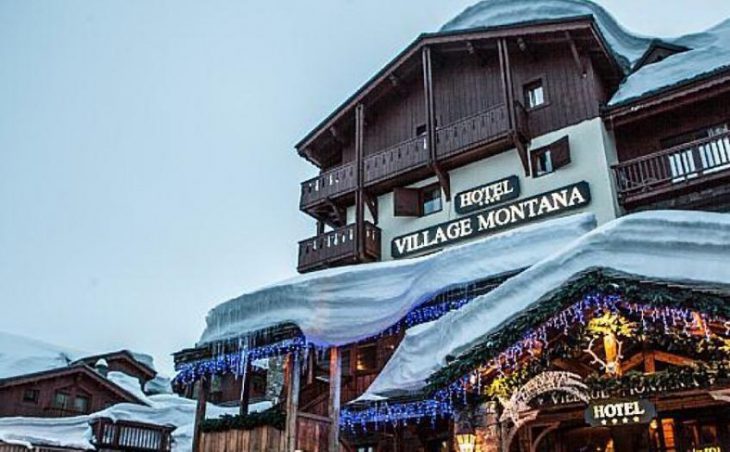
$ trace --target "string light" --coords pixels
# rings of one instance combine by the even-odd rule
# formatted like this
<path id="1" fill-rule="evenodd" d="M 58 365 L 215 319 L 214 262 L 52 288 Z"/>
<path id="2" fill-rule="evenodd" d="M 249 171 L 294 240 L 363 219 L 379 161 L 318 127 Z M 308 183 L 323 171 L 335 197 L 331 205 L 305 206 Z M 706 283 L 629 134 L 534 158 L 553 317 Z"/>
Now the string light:
<path id="1" fill-rule="evenodd" d="M 349 431 L 354 434 L 358 429 L 364 432 L 371 428 L 389 425 L 394 427 L 407 424 L 409 420 L 418 423 L 425 419 L 429 419 L 433 426 L 438 419 L 446 419 L 451 417 L 454 411 L 453 406 L 447 401 L 442 401 L 429 399 L 420 401 L 397 403 L 379 402 L 360 410 L 348 408 L 342 408 L 340 415 L 340 428 Z"/>

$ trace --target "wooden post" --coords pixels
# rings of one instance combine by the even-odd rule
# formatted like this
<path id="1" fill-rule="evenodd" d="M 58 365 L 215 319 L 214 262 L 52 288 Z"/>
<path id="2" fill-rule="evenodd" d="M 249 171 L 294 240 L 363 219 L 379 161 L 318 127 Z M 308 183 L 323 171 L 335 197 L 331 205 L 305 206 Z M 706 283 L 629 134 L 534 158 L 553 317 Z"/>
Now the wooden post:
<path id="1" fill-rule="evenodd" d="M 435 110 L 433 86 L 433 76 L 431 50 L 429 46 L 425 46 L 422 51 L 422 58 L 424 89 L 426 128 L 426 146 L 429 152 L 429 165 L 436 175 L 440 186 L 443 190 L 447 201 L 450 201 L 450 180 L 447 172 L 443 171 L 438 161 L 438 157 L 436 147 L 436 129 Z"/>
<path id="2" fill-rule="evenodd" d="M 364 104 L 357 104 L 355 111 L 355 152 L 356 174 L 355 218 L 356 224 L 355 228 L 356 250 L 356 260 L 363 263 L 365 256 L 365 244 L 364 207 L 365 203 L 364 194 L 364 170 L 363 166 L 364 154 Z"/>
<path id="3" fill-rule="evenodd" d="M 339 439 L 339 426 L 340 414 L 341 392 L 341 349 L 338 347 L 331 347 L 330 352 L 329 381 L 329 404 L 328 409 L 330 421 L 331 421 L 329 435 L 329 452 L 339 452 L 340 448 Z"/>
<path id="4" fill-rule="evenodd" d="M 297 425 L 300 385 L 301 363 L 300 355 L 298 351 L 294 351 L 288 355 L 286 369 L 288 385 L 287 388 L 286 413 L 286 424 L 285 428 L 286 440 L 286 452 L 295 452 L 297 445 Z"/>
<path id="5" fill-rule="evenodd" d="M 242 417 L 248 414 L 249 405 L 250 401 L 250 396 L 252 376 L 252 371 L 253 367 L 250 359 L 247 359 L 245 374 L 243 378 L 242 385 L 240 401 L 240 405 L 239 412 Z"/>
<path id="6" fill-rule="evenodd" d="M 201 435 L 202 433 L 200 429 L 202 422 L 205 418 L 208 394 L 210 390 L 210 384 L 211 376 L 202 376 L 198 383 L 198 393 L 194 429 L 193 443 L 192 452 L 201 452 Z"/>

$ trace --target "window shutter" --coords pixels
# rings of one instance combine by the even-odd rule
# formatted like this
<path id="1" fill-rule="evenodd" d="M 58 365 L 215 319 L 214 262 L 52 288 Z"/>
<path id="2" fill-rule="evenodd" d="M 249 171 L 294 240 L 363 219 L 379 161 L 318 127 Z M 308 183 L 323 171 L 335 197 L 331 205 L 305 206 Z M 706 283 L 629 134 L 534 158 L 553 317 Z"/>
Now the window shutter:
<path id="1" fill-rule="evenodd" d="M 563 167 L 567 165 L 571 162 L 569 140 L 567 135 L 562 138 L 549 146 L 551 150 L 551 154 L 553 166 L 553 171 Z"/>
<path id="2" fill-rule="evenodd" d="M 399 217 L 416 217 L 420 216 L 420 190 L 407 188 L 394 188 L 394 216 Z"/>

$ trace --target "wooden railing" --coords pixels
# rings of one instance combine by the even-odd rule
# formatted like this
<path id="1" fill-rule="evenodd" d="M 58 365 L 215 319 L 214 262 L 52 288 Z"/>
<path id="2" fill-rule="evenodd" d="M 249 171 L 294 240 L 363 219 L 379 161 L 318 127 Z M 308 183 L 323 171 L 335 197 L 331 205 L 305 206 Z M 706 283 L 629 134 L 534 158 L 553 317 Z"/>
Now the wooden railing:
<path id="1" fill-rule="evenodd" d="M 509 130 L 508 112 L 505 104 L 500 104 L 484 111 L 459 120 L 451 124 L 436 128 L 436 150 L 438 158 L 450 156 L 490 140 Z"/>
<path id="2" fill-rule="evenodd" d="M 355 264 L 357 247 L 356 226 L 351 224 L 300 242 L 299 243 L 298 271 L 303 272 L 322 267 L 329 263 L 352 260 Z M 371 223 L 365 222 L 365 255 L 372 260 L 380 260 L 380 229 Z"/>
<path id="3" fill-rule="evenodd" d="M 677 146 L 644 156 L 619 163 L 613 167 L 619 198 L 623 203 L 629 203 L 704 182 L 711 178 L 722 177 L 730 174 L 730 131 L 722 134 Z"/>
<path id="4" fill-rule="evenodd" d="M 356 186 L 356 180 L 355 167 L 354 163 L 348 163 L 325 172 L 314 178 L 304 182 L 301 185 L 300 207 L 305 208 L 315 203 L 325 199 L 345 194 L 354 190 Z"/>
<path id="5" fill-rule="evenodd" d="M 370 185 L 425 165 L 428 161 L 429 157 L 429 152 L 426 145 L 426 136 L 422 135 L 402 142 L 369 156 L 365 157 L 363 164 L 365 186 Z"/>
<path id="6" fill-rule="evenodd" d="M 108 449 L 120 451 L 155 451 L 166 452 L 171 450 L 171 434 L 175 427 L 158 425 L 129 421 L 114 421 L 108 418 L 100 418 L 94 420 L 92 424 L 94 443 L 97 449 Z"/>

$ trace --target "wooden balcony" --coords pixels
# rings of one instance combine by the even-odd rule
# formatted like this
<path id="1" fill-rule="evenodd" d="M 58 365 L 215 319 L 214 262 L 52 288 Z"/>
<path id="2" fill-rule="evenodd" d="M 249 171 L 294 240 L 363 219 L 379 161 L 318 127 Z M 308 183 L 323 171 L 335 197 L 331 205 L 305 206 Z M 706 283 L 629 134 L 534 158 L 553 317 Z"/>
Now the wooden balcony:
<path id="1" fill-rule="evenodd" d="M 360 262 L 357 256 L 357 234 L 355 225 L 351 224 L 300 242 L 299 243 L 298 272 L 303 273 L 332 266 L 352 264 Z M 380 229 L 371 223 L 365 221 L 365 244 L 364 248 L 366 261 L 373 261 L 380 260 L 380 251 L 381 247 L 380 240 Z"/>
<path id="2" fill-rule="evenodd" d="M 730 132 L 718 135 L 667 149 L 651 154 L 619 163 L 613 167 L 619 200 L 625 206 L 634 206 L 638 204 L 647 203 L 691 191 L 702 186 L 714 184 L 724 179 L 730 180 Z"/>
<path id="3" fill-rule="evenodd" d="M 171 426 L 163 426 L 138 422 L 117 420 L 116 422 L 108 418 L 98 418 L 93 421 L 92 426 L 94 444 L 98 450 L 131 451 L 137 452 L 150 451 L 166 452 L 171 450 L 171 433 L 175 428 Z"/>
<path id="4" fill-rule="evenodd" d="M 437 128 L 436 133 L 436 155 L 439 161 L 449 167 L 450 160 L 460 160 L 472 151 L 507 137 L 510 131 L 509 124 L 509 112 L 505 104 L 500 104 L 476 114 Z M 364 184 L 372 193 L 377 194 L 393 186 L 400 185 L 427 176 L 430 153 L 427 147 L 426 136 L 422 135 L 399 143 L 365 157 L 363 162 Z M 300 209 L 312 213 L 330 201 L 335 201 L 353 193 L 357 187 L 355 162 L 351 162 L 328 171 L 301 184 Z M 516 106 L 517 129 L 526 135 L 526 117 L 523 110 Z"/>

